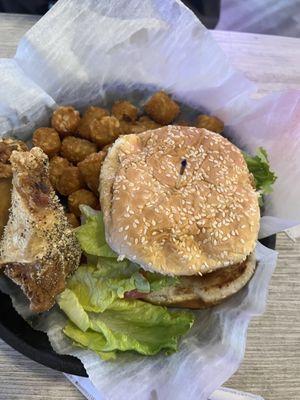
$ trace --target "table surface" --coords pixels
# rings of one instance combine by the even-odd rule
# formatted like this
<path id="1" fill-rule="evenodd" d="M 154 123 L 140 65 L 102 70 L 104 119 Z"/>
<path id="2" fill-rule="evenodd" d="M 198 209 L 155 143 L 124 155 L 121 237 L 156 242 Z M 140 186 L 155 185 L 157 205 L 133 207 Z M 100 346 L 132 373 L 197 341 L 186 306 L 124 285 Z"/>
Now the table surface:
<path id="1" fill-rule="evenodd" d="M 267 309 L 263 317 L 255 318 L 250 324 L 245 358 L 239 370 L 226 384 L 227 386 L 261 395 L 267 400 L 300 400 L 300 240 L 293 242 L 283 234 L 279 234 L 277 242 L 277 249 L 279 253 L 278 265 L 271 281 Z M 300 39 L 241 33 L 215 31 L 211 33 L 231 60 L 234 66 L 244 72 L 247 76 L 258 84 L 260 96 L 274 90 L 300 89 Z M 19 399 L 63 399 L 67 400 L 83 399 L 82 395 L 66 380 L 62 374 L 31 361 L 11 348 L 0 340 L 0 399 L 6 400 Z M 38 19 L 34 16 L 0 14 L 0 57 L 12 57 L 19 39 Z"/>

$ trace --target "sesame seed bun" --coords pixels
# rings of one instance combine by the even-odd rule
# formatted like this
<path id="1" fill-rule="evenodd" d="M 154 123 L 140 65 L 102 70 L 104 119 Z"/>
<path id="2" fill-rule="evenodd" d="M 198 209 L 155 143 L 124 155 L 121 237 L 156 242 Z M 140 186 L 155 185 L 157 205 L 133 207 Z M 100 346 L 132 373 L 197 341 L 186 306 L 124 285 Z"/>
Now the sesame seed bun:
<path id="1" fill-rule="evenodd" d="M 226 139 L 218 134 L 199 128 L 171 125 L 137 135 L 121 136 L 110 149 L 102 167 L 100 183 L 100 199 L 104 217 L 106 239 L 115 252 L 139 264 L 145 269 L 171 275 L 187 275 L 204 274 L 226 266 L 242 263 L 253 250 L 258 236 L 260 214 L 257 194 L 252 186 L 249 172 L 241 151 Z M 182 171 L 182 160 L 186 160 L 186 167 Z"/>

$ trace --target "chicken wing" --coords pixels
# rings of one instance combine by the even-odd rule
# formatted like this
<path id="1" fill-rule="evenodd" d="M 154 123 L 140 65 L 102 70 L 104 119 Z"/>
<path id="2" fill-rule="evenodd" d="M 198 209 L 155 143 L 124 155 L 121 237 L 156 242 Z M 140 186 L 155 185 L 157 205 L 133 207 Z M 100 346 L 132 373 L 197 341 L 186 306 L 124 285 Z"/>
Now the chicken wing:
<path id="1" fill-rule="evenodd" d="M 57 294 L 64 290 L 66 278 L 79 266 L 81 251 L 74 233 L 69 225 L 63 209 L 50 183 L 48 168 L 48 158 L 40 148 L 35 147 L 28 152 L 13 151 L 10 159 L 13 171 L 12 205 L 8 222 L 5 229 L 0 249 L 0 266 L 4 267 L 4 273 L 20 286 L 30 301 L 30 308 L 37 313 L 50 309 L 53 305 Z"/>

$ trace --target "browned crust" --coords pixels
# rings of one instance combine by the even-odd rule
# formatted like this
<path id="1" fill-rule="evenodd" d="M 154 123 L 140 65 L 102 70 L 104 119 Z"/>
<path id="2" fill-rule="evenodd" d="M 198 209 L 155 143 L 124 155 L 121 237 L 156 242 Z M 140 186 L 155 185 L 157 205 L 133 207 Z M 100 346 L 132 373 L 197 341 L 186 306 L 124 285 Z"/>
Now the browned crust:
<path id="1" fill-rule="evenodd" d="M 50 183 L 48 167 L 48 159 L 41 149 L 34 147 L 31 151 L 25 152 L 14 151 L 11 156 L 11 161 L 14 173 L 13 177 L 12 206 L 0 249 L 0 265 L 5 268 L 5 274 L 19 285 L 29 299 L 31 309 L 36 312 L 41 312 L 50 309 L 54 303 L 56 295 L 64 290 L 66 278 L 78 267 L 81 253 L 80 246 L 68 222 L 63 209 Z"/>

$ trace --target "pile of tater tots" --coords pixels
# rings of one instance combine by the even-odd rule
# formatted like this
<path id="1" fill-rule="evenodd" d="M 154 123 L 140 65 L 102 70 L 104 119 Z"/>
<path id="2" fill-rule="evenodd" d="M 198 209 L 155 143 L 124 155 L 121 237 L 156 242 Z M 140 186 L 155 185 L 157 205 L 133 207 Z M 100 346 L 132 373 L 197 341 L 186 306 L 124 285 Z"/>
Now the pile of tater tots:
<path id="1" fill-rule="evenodd" d="M 95 209 L 100 209 L 98 190 L 101 166 L 109 147 L 119 136 L 134 133 L 139 133 L 173 123 L 176 119 L 178 125 L 192 125 L 180 120 L 180 106 L 164 92 L 160 91 L 154 94 L 146 103 L 144 107 L 144 113 L 128 101 L 124 100 L 115 102 L 112 107 L 111 113 L 106 109 L 94 106 L 88 107 L 81 116 L 77 110 L 70 106 L 61 106 L 54 111 L 51 120 L 51 128 L 47 127 L 38 128 L 33 134 L 33 145 L 41 148 L 48 156 L 50 160 L 49 170 L 51 182 L 57 193 L 67 198 L 67 216 L 71 225 L 75 227 L 79 225 L 80 210 L 78 205 L 85 204 Z M 202 114 L 198 116 L 194 125 L 220 133 L 223 131 L 224 125 L 218 118 Z"/>

